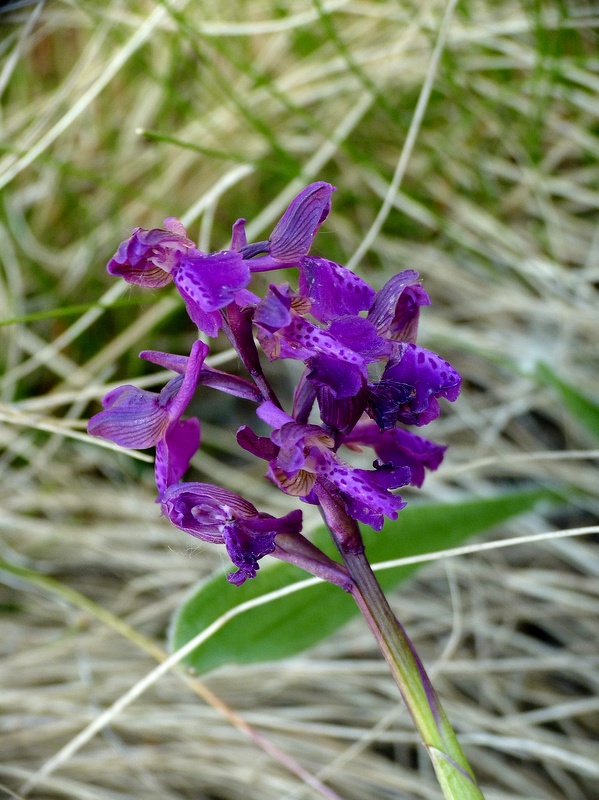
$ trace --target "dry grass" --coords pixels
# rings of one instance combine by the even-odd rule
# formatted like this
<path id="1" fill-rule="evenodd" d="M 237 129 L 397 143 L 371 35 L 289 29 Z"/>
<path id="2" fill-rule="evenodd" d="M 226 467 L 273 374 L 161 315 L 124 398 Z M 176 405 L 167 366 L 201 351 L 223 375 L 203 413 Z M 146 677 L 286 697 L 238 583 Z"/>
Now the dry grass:
<path id="1" fill-rule="evenodd" d="M 223 246 L 236 216 L 248 217 L 252 237 L 261 236 L 299 186 L 316 177 L 336 183 L 335 207 L 317 246 L 330 257 L 349 262 L 384 206 L 388 211 L 378 234 L 355 268 L 377 285 L 406 265 L 419 270 L 434 301 L 422 324 L 422 340 L 451 360 L 466 376 L 463 396 L 435 426 L 432 437 L 452 444 L 446 464 L 420 494 L 434 500 L 486 496 L 507 485 L 553 485 L 577 498 L 563 513 L 546 508 L 494 533 L 493 539 L 564 528 L 564 538 L 464 556 L 429 565 L 394 597 L 394 604 L 428 665 L 489 800 L 599 799 L 598 552 L 594 536 L 570 538 L 567 529 L 598 523 L 596 442 L 533 372 L 537 361 L 547 361 L 566 380 L 599 398 L 599 235 L 597 13 L 589 4 L 464 0 L 456 6 L 435 76 L 429 67 L 446 5 L 438 0 L 289 0 L 169 2 L 58 0 L 1 16 L 0 68 L 1 116 L 0 318 L 21 320 L 2 327 L 0 534 L 4 564 L 0 594 L 0 781 L 11 798 L 61 748 L 155 666 L 140 635 L 162 646 L 170 615 L 195 581 L 225 567 L 220 551 L 196 547 L 157 516 L 149 465 L 86 440 L 83 423 L 108 385 L 133 377 L 146 386 L 160 383 L 135 358 L 142 347 L 186 352 L 193 336 L 175 296 L 133 291 L 105 275 L 103 265 L 130 228 L 179 214 L 204 248 Z M 264 735 L 346 799 L 437 798 L 440 793 L 367 629 L 358 621 L 312 652 L 284 663 L 224 668 L 206 677 L 206 685 Z M 31 788 L 28 797 L 92 800 L 314 798 L 320 796 L 197 695 L 190 683 L 168 673 L 113 719 L 98 735 Z M 196 473 L 232 487 L 240 477 L 228 458 L 239 409 L 206 402 L 199 405 L 207 424 Z M 435 80 L 398 192 L 393 182 L 426 74 Z M 249 495 L 275 507 L 283 502 L 260 481 L 260 466 L 248 464 L 243 477 Z M 105 610 L 137 631 L 117 630 Z"/>

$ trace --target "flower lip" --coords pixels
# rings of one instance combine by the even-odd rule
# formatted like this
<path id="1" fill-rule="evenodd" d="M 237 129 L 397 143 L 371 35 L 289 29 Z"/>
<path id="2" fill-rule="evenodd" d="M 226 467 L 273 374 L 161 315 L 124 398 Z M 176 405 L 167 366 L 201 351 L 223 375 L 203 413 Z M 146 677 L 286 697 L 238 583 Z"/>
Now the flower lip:
<path id="1" fill-rule="evenodd" d="M 311 314 L 321 322 L 327 323 L 340 317 L 357 314 L 361 311 L 370 309 L 376 293 L 364 280 L 347 268 L 327 259 L 310 256 L 301 259 L 299 274 L 299 293 L 311 300 Z"/>
<path id="2" fill-rule="evenodd" d="M 421 426 L 427 424 L 438 417 L 440 413 L 438 398 L 444 398 L 453 402 L 460 394 L 461 376 L 450 364 L 435 353 L 412 343 L 397 343 L 395 353 L 386 366 L 381 381 L 369 385 L 369 398 L 367 411 L 385 430 L 393 427 L 394 421 Z"/>

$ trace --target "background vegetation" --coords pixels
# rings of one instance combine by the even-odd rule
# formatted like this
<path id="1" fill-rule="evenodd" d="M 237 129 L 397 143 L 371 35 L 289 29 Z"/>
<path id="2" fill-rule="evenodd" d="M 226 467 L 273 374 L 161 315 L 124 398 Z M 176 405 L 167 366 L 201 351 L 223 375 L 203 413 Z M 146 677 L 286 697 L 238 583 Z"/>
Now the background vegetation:
<path id="1" fill-rule="evenodd" d="M 0 556 L 0 780 L 8 796 L 23 796 L 23 784 L 89 723 L 147 674 L 161 656 L 171 615 L 199 579 L 228 569 L 219 549 L 197 545 L 157 516 L 150 463 L 103 447 L 83 432 L 106 387 L 132 379 L 151 388 L 164 380 L 136 357 L 142 347 L 186 353 L 194 334 L 175 295 L 134 290 L 106 275 L 103 265 L 134 226 L 158 227 L 165 216 L 180 216 L 205 250 L 226 246 L 233 220 L 245 216 L 253 238 L 263 237 L 298 188 L 317 178 L 340 187 L 315 251 L 351 265 L 377 287 L 402 267 L 418 269 L 435 304 L 422 315 L 421 342 L 447 357 L 464 375 L 464 395 L 435 424 L 432 438 L 451 444 L 445 465 L 409 502 L 484 499 L 510 487 L 550 487 L 568 499 L 568 506 L 543 505 L 486 536 L 488 540 L 562 530 L 562 538 L 435 561 L 393 594 L 393 601 L 432 674 L 489 800 L 588 800 L 599 797 L 598 556 L 596 537 L 567 535 L 580 526 L 598 525 L 599 359 L 599 84 L 598 13 L 592 4 L 573 0 L 460 0 L 447 6 L 444 0 L 131 0 L 50 0 L 0 14 L 0 350 Z M 440 796 L 366 626 L 356 619 L 324 644 L 284 661 L 222 667 L 205 678 L 207 686 L 262 734 L 348 800 Z M 200 686 L 168 673 L 30 789 L 30 798 L 217 800 L 319 797 L 278 754 L 268 753 L 228 720 Z M 261 465 L 237 456 L 233 432 L 248 409 L 207 394 L 198 400 L 204 447 L 195 461 L 196 477 L 239 489 L 274 513 L 290 506 L 261 480 Z M 235 367 L 223 344 L 220 363 Z"/>

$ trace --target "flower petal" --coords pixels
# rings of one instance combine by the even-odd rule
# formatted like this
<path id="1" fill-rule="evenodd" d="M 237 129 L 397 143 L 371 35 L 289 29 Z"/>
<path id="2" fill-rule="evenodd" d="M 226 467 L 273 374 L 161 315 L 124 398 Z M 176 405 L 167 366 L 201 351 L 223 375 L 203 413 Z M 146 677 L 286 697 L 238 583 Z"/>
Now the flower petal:
<path id="1" fill-rule="evenodd" d="M 209 352 L 209 347 L 204 343 L 199 340 L 195 340 L 192 346 L 190 354 L 181 385 L 175 396 L 169 405 L 169 416 L 171 420 L 176 420 L 180 418 L 191 400 L 196 390 L 199 380 L 200 373 L 204 360 Z"/>
<path id="2" fill-rule="evenodd" d="M 410 468 L 412 485 L 421 486 L 425 476 L 425 469 L 436 470 L 442 462 L 446 447 L 412 433 L 401 428 L 383 431 L 375 423 L 367 423 L 356 426 L 350 434 L 344 438 L 344 444 L 351 446 L 355 444 L 372 446 L 380 461 L 395 467 L 406 466 Z"/>
<path id="3" fill-rule="evenodd" d="M 250 517 L 258 514 L 257 509 L 250 503 L 232 492 L 214 485 L 197 482 L 185 482 L 175 484 L 166 489 L 162 502 L 162 512 L 172 524 L 184 531 L 207 542 L 224 543 L 223 531 L 226 524 L 239 517 Z"/>
<path id="4" fill-rule="evenodd" d="M 365 384 L 365 368 L 361 365 L 351 364 L 336 357 L 319 354 L 306 360 L 306 364 L 310 368 L 306 378 L 317 388 L 327 387 L 335 398 L 351 398 L 358 394 Z"/>
<path id="5" fill-rule="evenodd" d="M 270 256 L 276 260 L 283 262 L 292 262 L 307 254 L 317 231 L 330 212 L 331 206 L 331 195 L 336 188 L 325 182 L 315 182 L 303 189 L 292 201 L 274 229 L 270 237 Z"/>
<path id="6" fill-rule="evenodd" d="M 178 373 L 179 374 L 184 374 L 189 360 L 188 356 L 179 355 L 158 351 L 144 350 L 139 353 L 139 357 L 149 362 Z"/>
<path id="7" fill-rule="evenodd" d="M 359 390 L 348 395 L 335 394 L 328 385 L 320 385 L 316 387 L 316 394 L 322 422 L 335 431 L 342 434 L 348 434 L 354 427 L 362 415 L 366 407 L 367 391 L 365 383 Z"/>
<path id="8" fill-rule="evenodd" d="M 353 352 L 358 353 L 369 363 L 389 355 L 391 351 L 392 345 L 380 336 L 375 327 L 369 320 L 356 316 L 345 316 L 333 321 L 329 328 L 329 332 L 342 346 L 350 348 Z"/>
<path id="9" fill-rule="evenodd" d="M 144 449 L 155 445 L 163 436 L 170 422 L 167 408 L 160 404 L 160 395 L 130 385 L 126 385 L 114 390 L 104 398 L 105 409 L 89 420 L 87 429 L 90 435 L 102 437 L 122 446 L 137 449 Z"/>
<path id="10" fill-rule="evenodd" d="M 197 451 L 200 444 L 200 422 L 195 418 L 191 418 L 184 421 L 177 420 L 169 426 L 164 437 L 156 444 L 155 469 L 155 480 L 158 491 L 158 500 L 161 500 L 166 489 L 180 480 L 189 467 L 190 461 Z"/>
<path id="11" fill-rule="evenodd" d="M 295 535 L 299 534 L 302 528 L 302 512 L 296 509 L 280 519 L 267 514 L 259 514 L 255 516 L 238 520 L 228 524 L 224 529 L 224 538 L 227 551 L 232 561 L 240 570 L 236 573 L 231 573 L 226 577 L 229 582 L 239 586 L 248 578 L 254 578 L 259 568 L 258 560 L 273 552 L 276 546 L 275 537 L 280 534 Z"/>
<path id="12" fill-rule="evenodd" d="M 244 449 L 254 455 L 265 460 L 270 461 L 276 457 L 278 453 L 278 447 L 272 442 L 270 438 L 258 436 L 249 426 L 241 426 L 238 430 L 236 436 L 238 444 Z"/>
<path id="13" fill-rule="evenodd" d="M 188 304 L 194 304 L 205 312 L 213 312 L 226 306 L 234 300 L 236 292 L 246 287 L 250 280 L 250 272 L 240 253 L 228 251 L 210 254 L 204 254 L 197 251 L 191 251 L 181 261 L 173 274 L 175 285 Z"/>
<path id="14" fill-rule="evenodd" d="M 380 335 L 386 336 L 393 321 L 397 306 L 402 294 L 408 285 L 413 283 L 418 279 L 419 275 L 415 270 L 406 270 L 395 275 L 377 292 L 368 314 L 368 318 L 376 327 Z"/>
<path id="15" fill-rule="evenodd" d="M 399 407 L 398 420 L 407 424 L 424 425 L 436 418 L 440 412 L 437 398 L 443 397 L 451 401 L 455 400 L 459 394 L 461 381 L 459 373 L 446 361 L 436 354 L 412 343 L 401 345 L 403 353 L 398 361 L 390 361 L 383 375 L 383 382 L 388 381 L 409 385 L 414 388 L 414 397 Z"/>
<path id="16" fill-rule="evenodd" d="M 299 275 L 299 294 L 309 297 L 312 302 L 311 314 L 317 319 L 327 324 L 332 320 L 347 315 L 357 315 L 360 311 L 369 309 L 375 296 L 374 290 L 364 281 L 349 269 L 326 259 L 307 256 L 301 259 Z"/>
<path id="17" fill-rule="evenodd" d="M 316 462 L 316 473 L 318 477 L 334 484 L 341 493 L 348 512 L 352 518 L 369 525 L 378 531 L 382 528 L 384 515 L 395 520 L 399 511 L 407 504 L 398 496 L 390 494 L 388 489 L 404 486 L 410 481 L 409 468 L 368 470 L 356 469 L 345 463 L 337 456 L 332 453 L 327 453 L 314 454 Z"/>

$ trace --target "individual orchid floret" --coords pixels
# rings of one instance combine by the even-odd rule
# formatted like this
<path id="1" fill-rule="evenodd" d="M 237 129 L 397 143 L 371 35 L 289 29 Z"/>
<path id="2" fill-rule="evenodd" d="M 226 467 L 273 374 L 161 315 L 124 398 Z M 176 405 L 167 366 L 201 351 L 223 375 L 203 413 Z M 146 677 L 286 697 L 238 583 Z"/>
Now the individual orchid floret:
<path id="1" fill-rule="evenodd" d="M 239 247 L 244 258 L 249 259 L 249 265 L 252 272 L 266 271 L 286 267 L 298 267 L 303 257 L 307 255 L 317 231 L 330 212 L 331 206 L 331 195 L 336 189 L 330 184 L 321 181 L 312 183 L 304 189 L 293 199 L 271 234 L 269 240 L 250 244 L 244 244 L 245 236 L 242 220 L 238 220 L 233 232 L 234 245 Z"/>
<path id="2" fill-rule="evenodd" d="M 258 329 L 258 340 L 269 359 L 288 358 L 302 360 L 311 369 L 307 377 L 316 385 L 327 385 L 336 397 L 353 397 L 360 391 L 367 378 L 367 365 L 388 355 L 390 351 L 390 344 L 377 335 L 374 325 L 366 319 L 356 316 L 335 319 L 326 331 L 303 316 L 310 308 L 310 301 L 293 292 L 288 285 L 271 285 L 267 295 L 257 306 L 254 312 L 253 320 Z"/>
<path id="3" fill-rule="evenodd" d="M 361 445 L 372 447 L 381 463 L 388 464 L 396 468 L 404 466 L 409 467 L 411 475 L 410 484 L 418 487 L 422 486 L 425 475 L 425 470 L 436 470 L 441 463 L 447 448 L 399 427 L 382 431 L 375 422 L 365 422 L 356 426 L 349 435 L 343 438 L 343 444 L 353 449 L 361 450 Z"/>
<path id="4" fill-rule="evenodd" d="M 210 336 L 216 336 L 222 327 L 221 310 L 234 301 L 250 282 L 250 270 L 241 253 L 235 250 L 228 250 L 207 254 L 199 251 L 188 237 L 185 228 L 177 218 L 169 218 L 164 221 L 165 229 L 135 229 L 130 237 L 120 245 L 117 252 L 107 265 L 108 273 L 124 278 L 127 282 L 151 288 L 160 288 L 173 281 L 185 303 L 189 316 L 199 329 Z"/>
<path id="5" fill-rule="evenodd" d="M 183 482 L 168 488 L 162 499 L 162 512 L 174 526 L 206 542 L 224 544 L 231 559 L 238 571 L 227 575 L 228 581 L 239 586 L 249 578 L 254 578 L 259 567 L 258 561 L 276 549 L 275 539 L 278 534 L 299 534 L 302 526 L 302 511 L 294 510 L 280 519 L 258 511 L 251 503 L 230 491 L 217 486 L 196 482 Z"/>
<path id="6" fill-rule="evenodd" d="M 156 445 L 155 477 L 160 496 L 169 485 L 180 480 L 189 465 L 190 460 L 199 447 L 200 427 L 198 420 L 193 417 L 182 422 L 181 418 L 191 399 L 198 384 L 201 368 L 209 347 L 197 340 L 193 345 L 189 358 L 173 356 L 172 364 L 180 374 L 169 382 L 159 393 L 147 391 L 131 385 L 121 386 L 108 393 L 102 400 L 104 410 L 92 417 L 88 424 L 88 432 L 92 435 L 102 437 L 122 446 L 142 450 Z"/>
<path id="7" fill-rule="evenodd" d="M 317 481 L 323 481 L 340 495 L 350 516 L 378 530 L 382 528 L 384 515 L 395 520 L 398 512 L 405 504 L 399 496 L 390 494 L 389 490 L 405 485 L 411 480 L 409 468 L 379 465 L 373 470 L 357 469 L 344 462 L 334 451 L 335 441 L 324 429 L 317 425 L 296 423 L 294 419 L 268 401 L 258 408 L 257 414 L 274 429 L 270 437 L 259 437 L 247 425 L 239 429 L 237 436 L 239 444 L 245 449 L 269 462 L 267 477 L 285 493 L 313 502 L 313 490 Z"/>
<path id="8" fill-rule="evenodd" d="M 195 245 L 188 237 L 185 229 L 181 222 L 173 217 L 164 220 L 165 229 L 150 229 L 136 228 L 128 239 L 121 243 L 116 253 L 107 264 L 107 270 L 112 275 L 122 277 L 129 283 L 157 289 L 166 285 L 173 279 L 173 272 L 179 265 L 182 259 Z"/>
<path id="9" fill-rule="evenodd" d="M 377 292 L 368 314 L 368 318 L 375 326 L 379 335 L 392 340 L 404 342 L 415 342 L 417 335 L 420 307 L 424 305 L 430 305 L 430 298 L 420 283 L 416 283 L 419 274 L 412 270 L 406 270 L 394 276 Z"/>
<path id="10" fill-rule="evenodd" d="M 450 401 L 456 400 L 460 392 L 461 376 L 449 363 L 436 354 L 412 343 L 396 345 L 396 352 L 387 364 L 381 380 L 369 386 L 369 393 L 367 411 L 383 430 L 392 428 L 398 422 L 420 426 L 427 424 L 438 417 L 440 413 L 438 398 L 443 397 Z"/>

